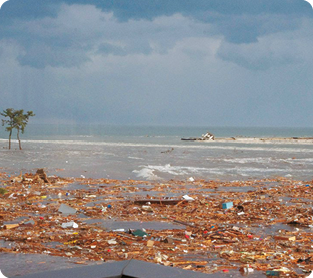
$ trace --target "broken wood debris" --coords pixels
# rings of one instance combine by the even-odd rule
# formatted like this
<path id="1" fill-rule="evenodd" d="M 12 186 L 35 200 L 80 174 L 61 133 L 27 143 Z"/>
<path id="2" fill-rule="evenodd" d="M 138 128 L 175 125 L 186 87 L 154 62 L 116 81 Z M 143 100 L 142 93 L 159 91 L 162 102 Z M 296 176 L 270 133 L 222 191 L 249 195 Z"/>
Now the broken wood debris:
<path id="1" fill-rule="evenodd" d="M 235 269 L 260 271 L 265 275 L 277 275 L 284 276 L 287 272 L 290 277 L 299 277 L 299 269 L 309 272 L 313 270 L 312 257 L 313 226 L 312 197 L 313 181 L 302 182 L 283 178 L 248 181 L 223 182 L 196 180 L 190 185 L 190 181 L 169 181 L 165 183 L 100 179 L 47 177 L 46 182 L 36 174 L 26 173 L 13 178 L 4 173 L 0 174 L 1 187 L 8 191 L 0 196 L 0 242 L 11 243 L 0 247 L 1 252 L 28 253 L 47 253 L 52 256 L 78 257 L 81 261 L 96 260 L 122 260 L 132 258 L 209 273 Z M 79 188 L 68 191 L 69 183 L 81 184 Z M 241 191 L 232 191 L 234 187 L 242 187 Z M 190 200 L 184 200 L 182 196 L 192 196 Z M 144 192 L 149 193 L 146 198 L 142 198 Z M 222 204 L 229 204 L 224 209 Z M 174 197 L 167 198 L 167 194 Z"/>

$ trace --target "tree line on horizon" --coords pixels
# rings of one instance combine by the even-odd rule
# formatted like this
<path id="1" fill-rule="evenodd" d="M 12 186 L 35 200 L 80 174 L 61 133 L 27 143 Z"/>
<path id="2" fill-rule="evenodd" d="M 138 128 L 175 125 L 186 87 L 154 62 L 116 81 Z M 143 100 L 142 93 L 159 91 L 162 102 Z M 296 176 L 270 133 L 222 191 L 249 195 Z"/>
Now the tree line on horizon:
<path id="1" fill-rule="evenodd" d="M 14 128 L 17 132 L 17 138 L 19 145 L 19 149 L 22 150 L 20 138 L 20 131 L 23 135 L 25 128 L 28 122 L 30 117 L 35 116 L 35 114 L 31 111 L 27 111 L 25 114 L 23 109 L 17 110 L 16 110 L 12 108 L 6 108 L 0 115 L 6 118 L 2 120 L 2 126 L 6 126 L 5 130 L 10 133 L 9 134 L 9 149 L 11 149 L 11 139 Z"/>

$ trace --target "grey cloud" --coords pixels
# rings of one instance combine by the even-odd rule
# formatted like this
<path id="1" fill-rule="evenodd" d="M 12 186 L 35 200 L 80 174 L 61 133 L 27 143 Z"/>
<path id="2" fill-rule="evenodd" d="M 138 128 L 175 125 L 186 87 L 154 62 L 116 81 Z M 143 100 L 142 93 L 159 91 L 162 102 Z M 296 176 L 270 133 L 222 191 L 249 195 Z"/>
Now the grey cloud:
<path id="1" fill-rule="evenodd" d="M 228 0 L 195 0 L 170 0 L 153 0 L 149 1 L 143 0 L 135 0 L 131 1 L 127 0 L 103 1 L 92 0 L 88 2 L 106 11 L 109 10 L 114 12 L 115 16 L 121 20 L 138 19 L 144 18 L 149 20 L 164 15 L 168 16 L 179 13 L 195 18 L 201 18 L 202 11 L 209 11 L 220 14 L 228 15 L 234 15 L 251 14 L 255 15 L 267 13 L 268 14 L 289 14 L 287 15 L 298 14 L 309 16 L 309 11 L 305 11 L 308 7 L 304 1 L 300 2 L 297 0 L 260 0 L 256 1 L 246 0 L 236 0 L 232 1 Z M 85 3 L 85 0 L 67 0 L 66 3 Z"/>
<path id="2" fill-rule="evenodd" d="M 138 20 L 142 19 L 151 20 L 161 16 L 169 16 L 179 13 L 185 16 L 201 21 L 224 26 L 221 30 L 229 41 L 247 42 L 254 41 L 260 32 L 259 27 L 259 22 L 246 21 L 246 17 L 253 17 L 267 14 L 274 19 L 278 16 L 285 15 L 291 20 L 295 18 L 309 17 L 312 18 L 312 14 L 309 8 L 309 4 L 301 0 L 260 0 L 256 1 L 246 0 L 199 0 L 195 1 L 191 0 L 187 0 L 183 1 L 179 0 L 153 0 L 149 1 L 143 0 L 117 0 L 113 1 L 85 0 L 47 0 L 43 1 L 33 0 L 10 0 L 0 12 L 0 26 L 6 27 L 11 25 L 16 19 L 21 20 L 30 20 L 48 17 L 53 18 L 57 17 L 63 4 L 74 5 L 74 4 L 87 5 L 92 5 L 105 12 L 113 12 L 115 17 L 122 21 L 128 21 L 132 19 Z M 281 29 L 290 28 L 289 24 L 284 24 L 284 26 L 273 24 L 267 26 L 267 32 L 270 32 L 279 26 Z M 242 40 L 237 36 L 233 36 L 233 33 L 237 34 L 242 31 Z M 246 26 L 250 31 L 250 35 L 244 33 Z M 3 28 L 0 32 L 0 39 L 2 35 Z M 266 27 L 266 22 L 262 26 Z"/>
<path id="3" fill-rule="evenodd" d="M 312 18 L 312 13 L 305 1 L 295 0 L 260 0 L 256 1 L 246 0 L 216 0 L 206 1 L 208 0 L 188 1 L 174 0 L 170 1 L 160 0 L 151 1 L 139 0 L 135 1 L 119 0 L 109 5 L 104 4 L 99 6 L 104 9 L 113 11 L 115 16 L 121 20 L 138 19 L 146 19 L 151 20 L 157 17 L 164 16 L 169 16 L 178 13 L 198 21 L 211 24 L 215 27 L 216 34 L 223 34 L 226 40 L 233 43 L 247 43 L 256 42 L 259 36 L 289 30 L 293 30 L 299 27 L 299 23 L 303 17 Z"/>
<path id="4" fill-rule="evenodd" d="M 264 55 L 264 56 L 257 54 L 253 51 L 252 53 L 243 53 L 243 51 L 237 51 L 233 49 L 230 51 L 223 49 L 218 53 L 219 57 L 226 61 L 231 62 L 248 69 L 253 70 L 266 70 L 274 66 L 280 66 L 296 62 L 293 59 L 287 56 L 283 57 L 275 57 L 275 55 Z"/>
<path id="5" fill-rule="evenodd" d="M 92 6 L 81 6 L 77 5 L 71 6 L 63 5 L 58 17 L 32 20 L 23 23 L 19 22 L 12 25 L 7 31 L 10 41 L 16 45 L 20 46 L 21 52 L 17 58 L 21 65 L 27 65 L 37 68 L 43 68 L 47 66 L 58 67 L 77 67 L 90 60 L 92 55 L 99 53 L 105 54 L 111 54 L 119 56 L 125 56 L 129 54 L 143 54 L 147 55 L 153 52 L 165 53 L 171 47 L 180 39 L 193 34 L 193 30 L 190 27 L 193 23 L 188 19 L 181 16 L 174 16 L 170 18 L 162 18 L 154 21 L 138 20 L 140 21 L 131 20 L 128 22 L 119 22 L 110 13 L 104 13 Z"/>
<path id="6" fill-rule="evenodd" d="M 101 54 L 111 54 L 119 56 L 123 56 L 127 55 L 127 53 L 122 47 L 113 45 L 108 43 L 101 43 L 98 48 L 98 52 Z"/>
<path id="7" fill-rule="evenodd" d="M 238 44 L 243 43 L 252 43 L 257 41 L 261 37 L 265 35 L 296 30 L 300 28 L 303 17 L 299 16 L 280 14 L 242 14 L 228 15 L 213 13 L 209 11 L 204 13 L 201 20 L 210 24 L 214 30 L 214 34 L 222 34 L 225 40 L 229 42 Z M 207 35 L 211 35 L 211 32 L 207 32 Z"/>
<path id="8" fill-rule="evenodd" d="M 231 1 L 227 0 L 211 1 L 167 1 L 159 0 L 146 2 L 142 0 L 130 1 L 119 0 L 115 1 L 85 1 L 81 0 L 47 1 L 44 7 L 41 1 L 34 11 L 17 0 L 10 0 L 15 8 L 20 3 L 27 14 L 34 14 L 27 21 L 24 17 L 14 20 L 14 14 L 9 5 L 8 9 L 11 20 L 8 25 L 0 27 L 0 38 L 13 41 L 16 45 L 20 46 L 21 51 L 17 58 L 20 64 L 42 69 L 47 66 L 58 67 L 77 67 L 91 60 L 91 55 L 95 54 L 123 56 L 130 54 L 143 54 L 148 55 L 155 52 L 164 54 L 180 41 L 189 37 L 202 37 L 223 36 L 224 40 L 216 56 L 250 69 L 267 69 L 275 65 L 297 62 L 292 54 L 295 50 L 280 53 L 278 49 L 270 49 L 264 44 L 258 42 L 271 34 L 294 31 L 301 28 L 302 19 L 299 15 L 303 5 L 294 0 L 285 1 L 279 0 L 274 1 L 264 0 L 255 1 L 241 0 Z M 32 0 L 25 0 L 30 6 L 36 3 Z M 45 16 L 40 17 L 39 9 Z M 195 53 L 191 48 L 188 53 Z M 15 16 L 20 16 L 17 11 Z"/>
<path id="9" fill-rule="evenodd" d="M 312 18 L 312 14 L 305 1 L 295 0 L 260 0 L 256 1 L 246 0 L 213 0 L 209 1 L 205 0 L 192 1 L 170 0 L 172 1 L 162 0 L 156 0 L 152 1 L 140 0 L 133 1 L 123 0 L 118 0 L 111 3 L 107 2 L 99 2 L 95 1 L 94 4 L 105 11 L 112 11 L 119 20 L 142 19 L 152 20 L 158 17 L 179 14 L 201 22 L 212 24 L 215 28 L 217 34 L 223 34 L 226 40 L 235 43 L 249 43 L 257 41 L 258 37 L 265 34 L 269 34 L 287 30 L 293 30 L 299 27 L 299 23 L 303 17 L 307 17 Z"/>
<path id="10" fill-rule="evenodd" d="M 147 55 L 151 53 L 152 49 L 147 41 L 142 41 L 139 45 L 137 41 L 137 43 L 130 44 L 124 47 L 119 46 L 108 43 L 101 43 L 98 48 L 98 49 L 97 53 L 106 55 L 110 54 L 118 56 L 125 56 L 129 54 L 134 54 L 138 53 Z"/>
<path id="11" fill-rule="evenodd" d="M 33 0 L 12 0 L 5 2 L 0 11 L 0 25 L 4 26 L 4 25 L 12 23 L 16 19 L 20 19 L 27 20 L 46 17 L 53 17 L 57 16 L 60 6 L 61 1 L 55 0 L 47 0 L 43 1 Z"/>
<path id="12" fill-rule="evenodd" d="M 298 42 L 288 38 L 278 37 L 274 36 L 264 37 L 255 43 L 245 44 L 240 44 L 240 45 L 227 42 L 222 42 L 217 52 L 217 57 L 218 57 L 225 61 L 232 62 L 238 65 L 251 70 L 266 70 L 272 67 L 279 66 L 284 66 L 290 64 L 294 64 L 303 63 L 306 58 L 301 55 L 301 50 Z"/>
<path id="13" fill-rule="evenodd" d="M 246 0 L 236 0 L 232 1 L 228 0 L 183 0 L 153 0 L 149 1 L 143 0 L 108 0 L 104 1 L 98 0 L 47 0 L 43 1 L 33 0 L 11 0 L 5 4 L 2 14 L 2 18 L 27 18 L 31 19 L 38 18 L 56 16 L 60 5 L 63 3 L 71 5 L 74 4 L 82 4 L 93 5 L 105 11 L 113 11 L 116 17 L 123 21 L 131 19 L 151 19 L 164 15 L 169 16 L 177 13 L 181 13 L 196 18 L 203 11 L 210 11 L 225 15 L 244 14 L 262 14 L 266 13 L 273 14 L 299 14 L 309 16 L 309 4 L 300 0 L 260 0 L 256 1 Z"/>
<path id="14" fill-rule="evenodd" d="M 71 49 L 71 51 L 67 51 L 63 48 L 50 47 L 49 45 L 43 44 L 35 43 L 26 48 L 24 52 L 17 57 L 17 59 L 22 66 L 30 66 L 36 68 L 44 68 L 48 65 L 54 67 L 76 67 L 90 60 L 87 55 L 83 52 L 79 50 Z"/>

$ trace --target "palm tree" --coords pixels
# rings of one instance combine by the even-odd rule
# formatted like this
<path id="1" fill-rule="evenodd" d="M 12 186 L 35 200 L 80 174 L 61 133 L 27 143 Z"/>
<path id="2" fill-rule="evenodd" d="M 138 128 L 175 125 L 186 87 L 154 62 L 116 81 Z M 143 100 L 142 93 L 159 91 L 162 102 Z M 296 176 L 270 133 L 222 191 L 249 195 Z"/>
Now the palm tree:
<path id="1" fill-rule="evenodd" d="M 19 147 L 20 151 L 22 149 L 21 145 L 20 136 L 20 130 L 23 133 L 30 117 L 36 115 L 32 112 L 34 111 L 28 111 L 25 115 L 23 109 L 19 110 L 14 110 L 13 108 L 9 108 L 0 113 L 0 114 L 5 117 L 6 117 L 10 118 L 6 120 L 2 119 L 2 125 L 3 127 L 6 123 L 8 125 L 5 130 L 9 132 L 9 149 L 11 149 L 11 138 L 13 129 L 17 129 L 17 138 L 19 143 Z"/>
<path id="2" fill-rule="evenodd" d="M 22 134 L 24 133 L 26 125 L 27 125 L 30 116 L 35 116 L 36 115 L 32 112 L 34 111 L 27 111 L 27 113 L 25 114 L 23 114 L 23 109 L 21 110 L 17 110 L 17 113 L 15 119 L 15 125 L 14 127 L 17 131 L 17 137 L 19 144 L 19 148 L 21 151 L 21 144 L 20 138 L 19 136 L 21 130 Z"/>
<path id="3" fill-rule="evenodd" d="M 2 116 L 10 118 L 8 120 L 2 119 L 2 125 L 3 127 L 6 123 L 8 125 L 5 130 L 9 132 L 9 149 L 11 149 L 11 139 L 12 133 L 14 126 L 14 122 L 15 112 L 13 108 L 9 108 L 5 110 L 4 109 L 3 113 L 0 113 Z"/>

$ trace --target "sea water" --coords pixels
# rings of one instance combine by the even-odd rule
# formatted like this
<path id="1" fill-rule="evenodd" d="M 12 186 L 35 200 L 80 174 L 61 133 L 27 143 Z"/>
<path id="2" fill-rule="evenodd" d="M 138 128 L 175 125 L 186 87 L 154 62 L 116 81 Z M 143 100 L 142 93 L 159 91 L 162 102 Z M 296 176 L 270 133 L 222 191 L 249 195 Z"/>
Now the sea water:
<path id="1" fill-rule="evenodd" d="M 21 135 L 23 151 L 18 150 L 18 143 L 12 139 L 12 149 L 8 151 L 8 133 L 1 127 L 0 132 L 0 164 L 1 170 L 13 174 L 24 172 L 34 172 L 39 168 L 44 168 L 49 175 L 56 175 L 64 177 L 76 177 L 148 180 L 164 181 L 172 179 L 179 180 L 185 180 L 189 178 L 211 180 L 240 180 L 285 177 L 301 180 L 312 180 L 313 175 L 313 145 L 291 144 L 250 144 L 182 141 L 180 138 L 199 137 L 209 131 L 217 137 L 245 136 L 250 137 L 290 137 L 313 136 L 313 128 L 280 128 L 190 127 L 163 127 L 129 126 L 79 125 L 42 125 L 28 124 L 25 134 Z"/>

